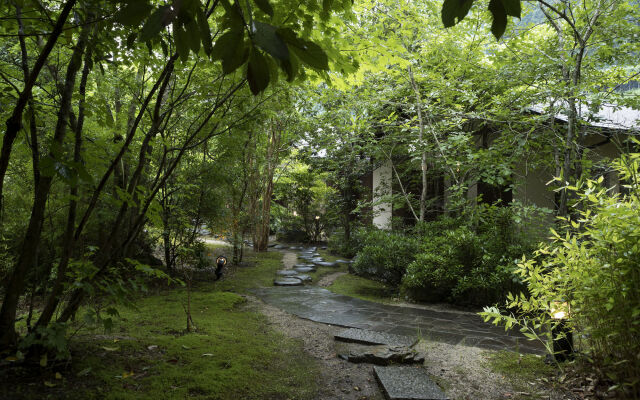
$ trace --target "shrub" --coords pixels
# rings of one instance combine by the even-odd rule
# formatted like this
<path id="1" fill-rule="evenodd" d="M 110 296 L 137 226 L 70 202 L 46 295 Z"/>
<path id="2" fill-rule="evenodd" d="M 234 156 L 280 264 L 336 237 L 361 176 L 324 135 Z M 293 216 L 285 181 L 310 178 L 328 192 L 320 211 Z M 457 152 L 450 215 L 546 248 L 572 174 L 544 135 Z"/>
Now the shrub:
<path id="1" fill-rule="evenodd" d="M 407 265 L 413 261 L 418 249 L 418 242 L 415 238 L 401 234 L 386 231 L 376 230 L 371 230 L 367 231 L 359 231 L 357 235 L 358 246 L 362 246 L 359 252 L 352 267 L 354 272 L 358 275 L 369 277 L 379 281 L 393 285 L 398 285 L 401 281 L 406 269 Z"/>
<path id="2" fill-rule="evenodd" d="M 629 194 L 622 196 L 610 194 L 601 184 L 602 180 L 588 181 L 580 188 L 568 188 L 576 191 L 580 206 L 575 218 L 566 220 L 566 233 L 562 236 L 552 230 L 554 243 L 539 247 L 533 259 L 523 259 L 519 266 L 518 272 L 526 282 L 530 295 L 521 294 L 510 297 L 509 307 L 520 309 L 520 314 L 502 315 L 496 307 L 486 308 L 482 315 L 495 323 L 502 322 L 508 327 L 519 325 L 530 330 L 529 335 L 536 337 L 535 329 L 545 328 L 550 322 L 555 309 L 561 304 L 570 315 L 567 324 L 579 333 L 585 344 L 584 350 L 597 365 L 597 370 L 604 372 L 606 376 L 636 396 L 640 394 L 640 301 L 640 205 L 638 177 L 640 160 L 640 154 L 634 154 L 617 161 L 615 165 L 622 179 L 632 183 L 626 186 Z"/>
<path id="3" fill-rule="evenodd" d="M 409 266 L 402 282 L 402 290 L 405 295 L 420 301 L 446 301 L 466 305 L 487 305 L 504 299 L 507 291 L 521 288 L 522 283 L 514 273 L 516 262 L 524 254 L 530 254 L 533 249 L 518 232 L 514 213 L 510 208 L 480 205 L 472 218 L 458 218 L 444 217 L 435 221 L 417 225 L 412 232 L 416 235 L 420 235 L 420 252 Z"/>

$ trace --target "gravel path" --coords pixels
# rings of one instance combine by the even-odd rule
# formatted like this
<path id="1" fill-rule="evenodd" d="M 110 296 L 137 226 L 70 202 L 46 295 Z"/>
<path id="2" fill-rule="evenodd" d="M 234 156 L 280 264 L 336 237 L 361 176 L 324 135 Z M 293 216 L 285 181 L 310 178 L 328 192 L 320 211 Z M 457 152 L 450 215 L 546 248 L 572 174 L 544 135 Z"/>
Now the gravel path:
<path id="1" fill-rule="evenodd" d="M 252 296 L 246 296 L 250 306 L 266 316 L 271 326 L 288 337 L 302 341 L 305 352 L 315 358 L 320 365 L 320 375 L 316 378 L 319 390 L 316 400 L 384 400 L 373 375 L 373 366 L 366 364 L 353 364 L 337 357 L 336 348 L 336 343 L 333 337 L 335 330 L 340 329 L 333 326 L 302 319 L 271 306 L 265 304 Z"/>

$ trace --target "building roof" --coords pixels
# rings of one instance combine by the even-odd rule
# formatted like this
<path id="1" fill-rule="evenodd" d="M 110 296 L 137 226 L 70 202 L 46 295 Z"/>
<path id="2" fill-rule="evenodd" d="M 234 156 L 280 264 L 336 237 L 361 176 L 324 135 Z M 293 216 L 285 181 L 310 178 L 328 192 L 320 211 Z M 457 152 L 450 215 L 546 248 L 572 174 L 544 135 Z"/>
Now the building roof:
<path id="1" fill-rule="evenodd" d="M 595 127 L 610 129 L 630 131 L 640 131 L 640 110 L 636 110 L 629 107 L 623 107 L 610 104 L 603 104 L 597 113 L 593 113 L 588 109 L 587 105 L 581 104 L 578 111 L 580 119 Z M 538 114 L 544 114 L 548 112 L 547 107 L 540 105 L 533 105 L 530 110 Z M 557 113 L 554 118 L 567 122 L 568 118 L 565 114 Z"/>

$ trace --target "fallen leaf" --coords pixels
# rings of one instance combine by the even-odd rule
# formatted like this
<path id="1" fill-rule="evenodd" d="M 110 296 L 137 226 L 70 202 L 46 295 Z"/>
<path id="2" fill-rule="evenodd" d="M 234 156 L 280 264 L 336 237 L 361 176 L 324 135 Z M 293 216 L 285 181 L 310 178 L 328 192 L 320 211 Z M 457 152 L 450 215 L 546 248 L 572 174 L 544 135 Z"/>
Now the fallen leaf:
<path id="1" fill-rule="evenodd" d="M 55 378 L 59 380 L 62 379 L 62 375 L 58 372 L 55 373 Z"/>
<path id="2" fill-rule="evenodd" d="M 44 381 L 44 385 L 51 388 L 56 386 L 56 384 L 49 381 Z"/>
<path id="3" fill-rule="evenodd" d="M 210 353 L 205 353 L 201 355 L 204 357 L 209 357 L 214 356 L 214 354 Z"/>
<path id="4" fill-rule="evenodd" d="M 103 349 L 107 351 L 115 351 L 119 350 L 119 347 L 114 347 L 102 346 L 102 350 Z"/>
<path id="5" fill-rule="evenodd" d="M 191 348 L 191 347 L 184 345 L 181 346 L 181 347 L 186 350 L 192 349 Z"/>
<path id="6" fill-rule="evenodd" d="M 8 356 L 10 357 L 6 357 L 5 360 L 10 362 L 14 362 L 18 360 L 19 359 L 15 356 Z"/>
<path id="7" fill-rule="evenodd" d="M 40 362 L 40 366 L 42 367 L 46 367 L 48 360 L 47 354 L 46 353 L 41 357 Z"/>
<path id="8" fill-rule="evenodd" d="M 125 371 L 122 375 L 122 379 L 126 379 L 134 375 L 134 372 L 132 371 L 128 371 L 130 372 Z"/>
<path id="9" fill-rule="evenodd" d="M 149 350 L 154 350 L 158 349 L 158 345 L 151 345 L 146 348 Z"/>
<path id="10" fill-rule="evenodd" d="M 356 391 L 360 391 L 361 390 L 358 386 L 354 386 L 354 390 Z"/>

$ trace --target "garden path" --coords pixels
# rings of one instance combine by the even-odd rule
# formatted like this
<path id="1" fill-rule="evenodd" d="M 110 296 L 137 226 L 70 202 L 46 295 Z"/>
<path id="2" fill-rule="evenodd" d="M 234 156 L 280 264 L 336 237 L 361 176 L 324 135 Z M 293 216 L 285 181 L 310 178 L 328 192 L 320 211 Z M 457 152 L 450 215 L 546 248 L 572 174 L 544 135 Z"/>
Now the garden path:
<path id="1" fill-rule="evenodd" d="M 544 354 L 544 347 L 540 343 L 528 340 L 518 332 L 505 332 L 504 329 L 484 322 L 476 313 L 439 311 L 375 303 L 334 293 L 324 288 L 312 286 L 296 286 L 294 287 L 273 287 L 254 289 L 255 295 L 266 303 L 305 319 L 332 325 L 364 329 L 401 335 L 418 337 L 441 342 L 498 350 L 511 350 L 523 353 Z M 291 256 L 287 255 L 289 261 Z"/>

